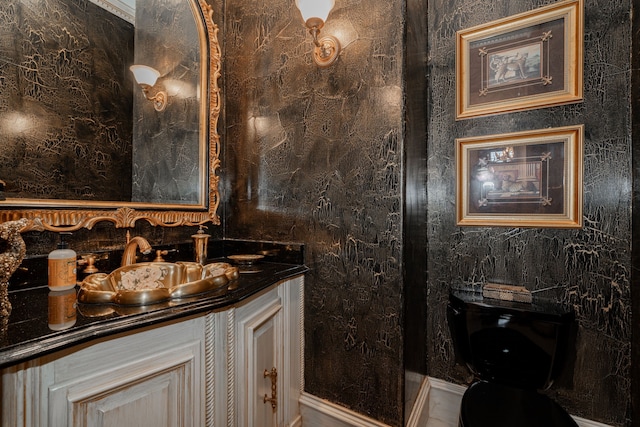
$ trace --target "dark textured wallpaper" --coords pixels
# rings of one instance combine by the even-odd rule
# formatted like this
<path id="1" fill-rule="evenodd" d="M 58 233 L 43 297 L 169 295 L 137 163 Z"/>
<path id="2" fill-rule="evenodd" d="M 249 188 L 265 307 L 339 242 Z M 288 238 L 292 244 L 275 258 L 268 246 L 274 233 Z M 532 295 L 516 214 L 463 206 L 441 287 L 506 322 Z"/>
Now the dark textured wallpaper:
<path id="1" fill-rule="evenodd" d="M 584 75 L 584 103 L 455 122 L 454 116 L 455 90 L 455 31 L 553 3 L 549 1 L 505 0 L 479 3 L 475 0 L 436 0 L 429 2 L 429 80 L 432 99 L 429 115 L 428 170 L 428 258 L 429 272 L 427 305 L 429 320 L 427 349 L 430 375 L 462 384 L 468 377 L 467 371 L 453 362 L 453 351 L 445 318 L 445 305 L 450 287 L 479 289 L 486 280 L 524 285 L 537 295 L 570 305 L 576 312 L 578 329 L 572 375 L 565 375 L 550 393 L 572 414 L 614 425 L 629 425 L 631 416 L 630 402 L 631 252 L 631 157 L 629 83 L 631 22 L 629 1 L 585 0 Z M 455 138 L 570 125 L 585 124 L 584 159 L 584 227 L 580 230 L 526 229 L 479 227 L 455 227 Z"/>
<path id="2" fill-rule="evenodd" d="M 338 1 L 321 33 L 337 35 L 344 48 L 338 62 L 328 69 L 318 69 L 311 59 L 312 41 L 292 0 L 275 0 L 268 3 L 227 0 L 225 17 L 225 72 L 226 126 L 224 132 L 225 176 L 229 181 L 225 237 L 305 242 L 307 263 L 311 270 L 306 279 L 305 302 L 305 325 L 306 391 L 396 426 L 402 423 L 402 282 L 400 265 L 402 248 L 402 205 L 403 101 L 402 97 L 403 9 L 400 2 L 369 0 L 352 3 Z"/>

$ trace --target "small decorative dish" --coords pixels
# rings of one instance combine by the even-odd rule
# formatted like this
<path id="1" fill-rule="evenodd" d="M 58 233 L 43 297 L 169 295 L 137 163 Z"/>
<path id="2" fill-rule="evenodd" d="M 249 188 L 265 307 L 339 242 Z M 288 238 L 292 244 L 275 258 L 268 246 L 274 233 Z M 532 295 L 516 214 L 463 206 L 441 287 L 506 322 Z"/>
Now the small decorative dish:
<path id="1" fill-rule="evenodd" d="M 263 259 L 265 255 L 253 254 L 241 254 L 237 255 L 230 255 L 226 257 L 231 260 L 235 263 L 239 265 L 251 265 Z"/>

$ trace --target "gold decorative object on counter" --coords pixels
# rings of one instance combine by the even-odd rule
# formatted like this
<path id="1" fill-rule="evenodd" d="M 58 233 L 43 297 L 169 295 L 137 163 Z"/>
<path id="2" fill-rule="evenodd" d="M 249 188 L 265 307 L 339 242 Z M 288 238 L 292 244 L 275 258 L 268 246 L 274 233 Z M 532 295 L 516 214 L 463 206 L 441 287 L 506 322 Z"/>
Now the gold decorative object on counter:
<path id="1" fill-rule="evenodd" d="M 203 231 L 206 226 L 200 225 L 199 229 L 196 234 L 191 236 L 194 242 L 194 251 L 195 261 L 201 264 L 205 265 L 208 255 L 208 240 L 211 236 Z"/>
<path id="2" fill-rule="evenodd" d="M 240 265 L 250 265 L 255 263 L 263 259 L 265 255 L 257 254 L 240 254 L 236 255 L 230 255 L 226 257 L 231 260 Z"/>
<path id="3" fill-rule="evenodd" d="M 227 258 L 237 265 L 240 273 L 258 273 L 262 271 L 259 267 L 256 266 L 257 263 L 265 257 L 261 254 L 238 254 L 236 255 L 228 255 Z"/>
<path id="4" fill-rule="evenodd" d="M 9 279 L 17 269 L 26 255 L 26 246 L 20 232 L 28 230 L 42 230 L 42 224 L 38 221 L 24 218 L 19 220 L 0 223 L 0 318 L 5 324 L 12 310 L 8 295 Z"/>
<path id="5" fill-rule="evenodd" d="M 156 303 L 175 298 L 182 298 L 217 290 L 226 291 L 228 283 L 238 278 L 238 269 L 227 263 L 212 263 L 204 266 L 195 262 L 147 262 L 123 266 L 108 274 L 104 273 L 93 274 L 84 279 L 80 287 L 78 298 L 81 303 L 96 304 L 143 305 Z"/>

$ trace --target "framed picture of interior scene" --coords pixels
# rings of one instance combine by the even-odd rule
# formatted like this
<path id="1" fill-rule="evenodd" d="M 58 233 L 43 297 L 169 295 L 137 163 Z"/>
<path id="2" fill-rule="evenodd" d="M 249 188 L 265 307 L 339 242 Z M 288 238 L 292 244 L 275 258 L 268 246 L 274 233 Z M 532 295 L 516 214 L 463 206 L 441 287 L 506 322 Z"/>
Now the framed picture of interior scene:
<path id="1" fill-rule="evenodd" d="M 583 0 L 568 0 L 461 31 L 456 32 L 456 119 L 460 119 L 579 102 L 583 99 Z"/>
<path id="2" fill-rule="evenodd" d="M 457 226 L 502 226 L 523 227 L 582 228 L 583 180 L 583 125 L 578 125 L 504 134 L 456 139 L 457 192 L 456 197 Z"/>

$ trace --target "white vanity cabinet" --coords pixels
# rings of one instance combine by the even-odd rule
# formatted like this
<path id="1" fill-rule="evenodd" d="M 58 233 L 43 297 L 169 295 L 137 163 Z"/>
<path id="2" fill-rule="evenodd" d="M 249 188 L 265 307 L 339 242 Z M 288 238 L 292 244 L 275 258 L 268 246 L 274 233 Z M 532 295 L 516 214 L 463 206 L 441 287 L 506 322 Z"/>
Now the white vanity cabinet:
<path id="1" fill-rule="evenodd" d="M 203 410 L 205 406 L 205 384 L 203 380 L 205 363 L 205 317 L 198 317 L 98 340 L 2 370 L 2 426 L 48 427 L 172 427 L 177 426 L 198 427 L 203 425 Z"/>
<path id="2" fill-rule="evenodd" d="M 238 303 L 204 314 L 179 319 L 96 340 L 6 368 L 2 370 L 0 418 L 2 427 L 250 427 L 292 427 L 301 425 L 298 401 L 303 388 L 303 275 L 276 284 Z M 273 368 L 277 374 L 272 385 L 271 374 Z"/>

